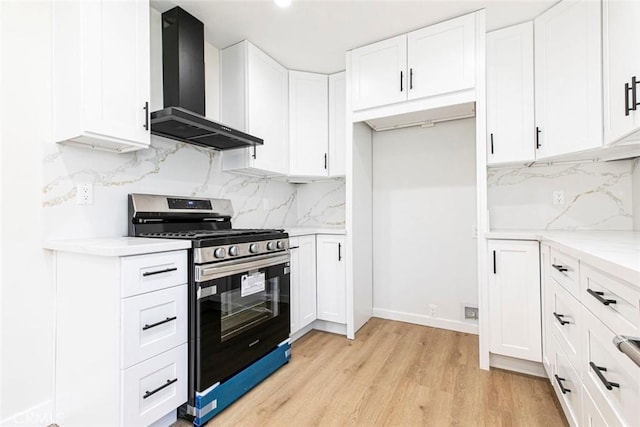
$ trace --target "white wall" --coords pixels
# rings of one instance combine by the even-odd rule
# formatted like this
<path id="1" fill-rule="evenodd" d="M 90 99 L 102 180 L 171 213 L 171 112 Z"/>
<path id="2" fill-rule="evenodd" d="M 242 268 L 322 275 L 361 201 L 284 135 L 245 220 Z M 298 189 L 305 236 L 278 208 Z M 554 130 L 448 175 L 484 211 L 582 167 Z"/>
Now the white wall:
<path id="1" fill-rule="evenodd" d="M 477 331 L 477 324 L 463 321 L 462 303 L 477 304 L 477 263 L 476 242 L 471 232 L 476 222 L 475 119 L 466 119 L 439 124 L 432 128 L 411 128 L 374 133 L 373 138 L 373 241 L 374 315 L 384 317 L 472 332 Z M 437 305 L 437 312 L 430 316 L 429 304 Z"/>
<path id="2" fill-rule="evenodd" d="M 634 225 L 634 230 L 640 231 L 640 157 L 633 160 L 632 167 L 632 181 L 633 203 L 633 211 L 634 217 L 633 221 Z"/>
<path id="3" fill-rule="evenodd" d="M 0 425 L 41 426 L 52 423 L 53 368 L 54 364 L 53 347 L 54 334 L 53 313 L 54 292 L 48 260 L 40 244 L 42 233 L 41 209 L 42 165 L 42 147 L 51 138 L 50 83 L 51 63 L 48 39 L 51 31 L 50 3 L 43 1 L 16 2 L 2 2 L 2 31 L 0 35 L 3 59 L 0 91 L 2 126 L 1 188 L 2 198 L 2 297 L 0 311 L 1 338 L 0 391 Z"/>
<path id="4" fill-rule="evenodd" d="M 570 229 L 633 230 L 632 173 L 632 160 L 623 160 L 610 162 L 554 165 L 550 166 L 489 169 L 488 176 L 488 201 L 491 229 Z M 565 205 L 553 205 L 553 192 L 557 190 L 564 191 Z"/>

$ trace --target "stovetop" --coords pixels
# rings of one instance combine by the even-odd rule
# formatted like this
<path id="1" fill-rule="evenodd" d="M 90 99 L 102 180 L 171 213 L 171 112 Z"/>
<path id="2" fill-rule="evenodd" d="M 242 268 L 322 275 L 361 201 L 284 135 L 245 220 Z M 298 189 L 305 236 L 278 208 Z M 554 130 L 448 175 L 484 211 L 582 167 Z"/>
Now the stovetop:
<path id="1" fill-rule="evenodd" d="M 250 235 L 258 237 L 260 235 L 267 235 L 275 233 L 281 233 L 285 231 L 281 229 L 274 230 L 270 229 L 227 229 L 223 230 L 199 230 L 177 231 L 145 232 L 140 233 L 138 237 L 151 237 L 175 239 L 197 239 L 223 237 L 242 236 L 248 236 Z"/>

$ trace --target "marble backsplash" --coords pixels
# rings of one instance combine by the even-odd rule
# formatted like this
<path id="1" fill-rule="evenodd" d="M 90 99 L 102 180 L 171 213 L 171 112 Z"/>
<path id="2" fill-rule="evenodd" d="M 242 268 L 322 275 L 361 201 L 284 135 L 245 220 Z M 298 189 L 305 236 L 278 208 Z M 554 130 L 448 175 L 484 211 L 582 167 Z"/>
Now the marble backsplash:
<path id="1" fill-rule="evenodd" d="M 340 179 L 327 182 L 295 185 L 283 181 L 223 172 L 221 165 L 221 152 L 209 150 L 152 136 L 151 148 L 131 153 L 116 154 L 69 146 L 53 144 L 45 147 L 42 199 L 43 210 L 44 240 L 110 236 L 123 236 L 127 234 L 127 193 L 144 193 L 210 197 L 231 199 L 234 209 L 233 226 L 240 228 L 278 228 L 300 226 L 344 226 L 344 180 Z M 93 183 L 94 201 L 93 205 L 77 205 L 76 200 L 76 187 L 78 183 Z M 302 210 L 298 206 L 299 194 L 303 196 Z"/>
<path id="2" fill-rule="evenodd" d="M 638 210 L 638 200 L 634 203 L 632 193 L 632 176 L 637 168 L 637 160 L 623 160 L 610 162 L 552 165 L 548 166 L 488 169 L 488 203 L 491 229 L 536 229 L 559 230 L 632 230 L 634 226 L 633 212 Z M 553 192 L 557 190 L 564 191 L 565 204 L 553 206 Z M 636 187 L 640 184 L 636 178 Z"/>

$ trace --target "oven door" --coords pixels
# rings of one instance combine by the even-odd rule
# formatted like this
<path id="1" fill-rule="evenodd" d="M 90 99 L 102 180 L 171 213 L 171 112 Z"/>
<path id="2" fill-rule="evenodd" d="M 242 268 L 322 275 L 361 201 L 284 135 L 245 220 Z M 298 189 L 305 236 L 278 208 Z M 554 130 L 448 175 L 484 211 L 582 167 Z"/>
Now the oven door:
<path id="1" fill-rule="evenodd" d="M 289 253 L 281 253 L 262 257 L 256 257 L 244 261 L 238 260 L 228 263 L 196 266 L 196 298 L 194 322 L 195 326 L 194 334 L 195 392 L 202 392 L 218 382 L 224 381 L 268 353 L 289 337 L 290 323 L 289 290 L 290 290 Z"/>

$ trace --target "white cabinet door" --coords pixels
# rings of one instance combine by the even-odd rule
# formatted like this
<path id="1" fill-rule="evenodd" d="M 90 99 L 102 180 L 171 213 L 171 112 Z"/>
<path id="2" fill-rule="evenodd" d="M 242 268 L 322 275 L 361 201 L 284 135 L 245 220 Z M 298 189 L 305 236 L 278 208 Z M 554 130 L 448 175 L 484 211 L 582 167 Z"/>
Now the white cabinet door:
<path id="1" fill-rule="evenodd" d="M 322 74 L 294 71 L 289 71 L 289 129 L 290 165 L 289 174 L 303 176 L 328 176 L 328 75 Z"/>
<path id="2" fill-rule="evenodd" d="M 402 35 L 381 41 L 352 51 L 352 79 L 351 83 L 352 89 L 352 109 L 357 110 L 399 102 L 407 99 L 407 79 L 406 72 L 407 50 L 406 35 Z"/>
<path id="3" fill-rule="evenodd" d="M 605 145 L 614 142 L 640 128 L 640 111 L 628 111 L 632 106 L 633 90 L 636 94 L 636 98 L 640 103 L 640 87 L 631 88 L 633 76 L 640 83 L 640 53 L 637 43 L 640 38 L 640 1 L 626 1 L 604 0 L 603 5 L 603 67 L 604 89 L 604 135 Z"/>
<path id="4" fill-rule="evenodd" d="M 329 160 L 328 164 L 329 170 L 329 175 L 333 177 L 338 176 L 344 176 L 346 172 L 346 72 L 341 72 L 335 74 L 329 75 Z"/>
<path id="5" fill-rule="evenodd" d="M 316 287 L 316 242 L 315 235 L 290 237 L 291 271 L 291 333 L 294 333 L 308 325 L 316 319 L 317 308 Z"/>
<path id="6" fill-rule="evenodd" d="M 344 324 L 346 323 L 346 294 L 345 257 L 345 240 L 343 236 L 325 235 L 317 235 L 317 315 L 318 319 Z"/>
<path id="7" fill-rule="evenodd" d="M 475 14 L 469 14 L 434 25 L 407 34 L 408 68 L 408 99 L 414 99 L 467 89 L 475 87 Z"/>
<path id="8" fill-rule="evenodd" d="M 522 24 L 487 33 L 487 128 L 488 156 L 487 161 L 488 165 L 517 162 L 531 162 L 535 160 L 534 133 L 533 36 L 533 25 L 531 21 Z"/>
<path id="9" fill-rule="evenodd" d="M 117 152 L 123 152 L 147 147 L 150 143 L 148 108 L 150 97 L 150 53 L 149 0 L 100 1 L 74 0 L 53 3 L 53 100 L 54 122 L 53 133 L 55 142 L 69 142 Z"/>
<path id="10" fill-rule="evenodd" d="M 237 150 L 228 150 L 223 153 L 223 170 L 236 170 L 265 175 L 287 175 L 289 166 L 288 123 L 288 75 L 286 69 L 249 42 L 245 41 L 220 51 L 221 66 L 220 79 L 220 114 L 222 122 L 243 131 L 263 139 L 264 145 L 254 148 L 245 148 Z"/>
<path id="11" fill-rule="evenodd" d="M 491 240 L 489 244 L 490 263 L 489 268 L 489 305 L 490 351 L 493 353 L 532 361 L 541 362 L 541 319 L 539 245 L 537 241 Z"/>
<path id="12" fill-rule="evenodd" d="M 538 159 L 600 147 L 602 143 L 602 128 L 601 23 L 600 2 L 589 0 L 564 0 L 534 20 L 535 46 L 535 110 L 539 147 L 536 155 Z"/>

